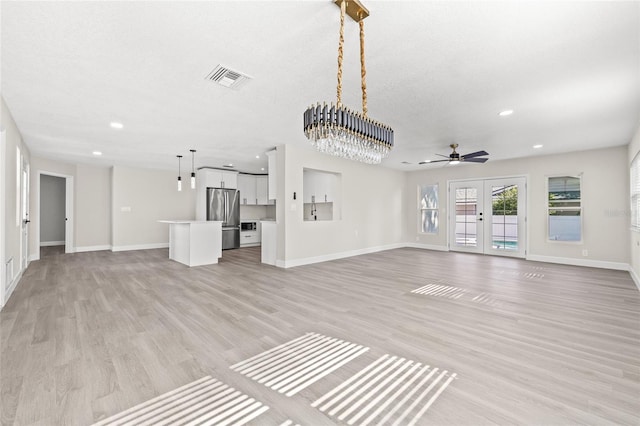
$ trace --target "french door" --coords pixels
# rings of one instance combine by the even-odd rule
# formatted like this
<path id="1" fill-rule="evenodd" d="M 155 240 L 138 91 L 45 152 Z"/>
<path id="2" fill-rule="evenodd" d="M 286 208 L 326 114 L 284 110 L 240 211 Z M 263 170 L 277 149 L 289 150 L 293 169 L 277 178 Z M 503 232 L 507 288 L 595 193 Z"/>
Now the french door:
<path id="1" fill-rule="evenodd" d="M 477 253 L 501 255 L 519 257 L 525 257 L 526 239 L 526 179 L 522 177 L 493 179 L 470 181 L 457 181 L 449 183 L 449 240 L 450 250 Z"/>

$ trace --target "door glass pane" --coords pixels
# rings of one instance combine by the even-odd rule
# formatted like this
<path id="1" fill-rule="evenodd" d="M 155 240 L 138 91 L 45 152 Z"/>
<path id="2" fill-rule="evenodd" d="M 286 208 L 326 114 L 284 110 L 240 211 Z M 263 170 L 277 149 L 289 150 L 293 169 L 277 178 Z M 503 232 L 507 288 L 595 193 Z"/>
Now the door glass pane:
<path id="1" fill-rule="evenodd" d="M 469 246 L 473 247 L 477 246 L 477 234 L 476 221 L 478 196 L 476 188 L 458 188 L 456 191 L 456 212 L 455 235 L 455 244 L 459 246 Z"/>
<path id="2" fill-rule="evenodd" d="M 508 185 L 506 186 L 492 186 L 492 248 L 500 250 L 518 250 L 518 225 L 517 221 L 518 217 L 518 185 Z"/>

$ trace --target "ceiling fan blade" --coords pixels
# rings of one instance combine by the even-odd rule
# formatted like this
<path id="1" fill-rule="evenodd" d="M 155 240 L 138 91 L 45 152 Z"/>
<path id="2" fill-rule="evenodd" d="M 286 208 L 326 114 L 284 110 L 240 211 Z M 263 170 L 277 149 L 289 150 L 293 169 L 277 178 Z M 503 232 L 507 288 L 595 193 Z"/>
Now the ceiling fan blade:
<path id="1" fill-rule="evenodd" d="M 466 158 L 466 157 L 462 159 L 462 161 L 467 162 L 481 163 L 485 163 L 488 159 L 489 158 Z"/>
<path id="2" fill-rule="evenodd" d="M 483 151 L 479 151 L 460 156 L 466 159 L 480 156 L 489 155 L 486 151 L 482 150 Z"/>
<path id="3" fill-rule="evenodd" d="M 448 159 L 446 160 L 438 160 L 428 161 L 424 161 L 417 163 L 420 165 L 428 164 L 442 162 L 446 162 L 451 161 Z"/>
<path id="4" fill-rule="evenodd" d="M 446 158 L 450 158 L 448 155 L 436 154 L 435 155 Z"/>

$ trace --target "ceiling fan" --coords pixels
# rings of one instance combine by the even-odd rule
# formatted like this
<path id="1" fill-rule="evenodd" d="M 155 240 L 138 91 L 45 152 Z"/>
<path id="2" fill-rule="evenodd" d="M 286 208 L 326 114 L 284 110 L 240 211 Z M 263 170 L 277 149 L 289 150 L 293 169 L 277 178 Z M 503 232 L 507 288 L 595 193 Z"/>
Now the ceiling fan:
<path id="1" fill-rule="evenodd" d="M 450 145 L 453 151 L 449 156 L 445 156 L 440 154 L 435 154 L 447 159 L 439 160 L 428 160 L 417 163 L 420 164 L 427 164 L 439 162 L 449 162 L 449 164 L 457 164 L 460 162 L 467 162 L 482 163 L 486 162 L 489 158 L 477 158 L 480 157 L 490 155 L 484 150 L 462 155 L 461 155 L 455 150 L 459 145 L 455 143 Z"/>

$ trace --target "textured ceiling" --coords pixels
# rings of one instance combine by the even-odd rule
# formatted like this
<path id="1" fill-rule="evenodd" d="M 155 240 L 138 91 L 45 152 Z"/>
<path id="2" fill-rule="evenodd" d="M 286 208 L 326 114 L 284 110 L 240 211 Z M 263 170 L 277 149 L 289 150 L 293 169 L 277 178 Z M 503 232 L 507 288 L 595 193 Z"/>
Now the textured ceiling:
<path id="1" fill-rule="evenodd" d="M 283 143 L 309 146 L 302 132 L 302 113 L 309 104 L 319 101 L 335 102 L 339 10 L 331 1 L 247 2 L 2 2 L 1 91 L 26 142 L 36 156 L 69 161 L 109 165 L 114 164 L 176 169 L 176 154 L 184 154 L 183 169 L 190 167 L 189 149 L 196 149 L 196 167 L 233 163 L 240 171 L 257 172 L 266 165 L 265 151 Z M 456 141 L 462 154 L 484 148 L 493 160 L 628 144 L 640 117 L 640 2 L 409 2 L 364 0 L 371 14 L 365 21 L 369 116 L 394 127 L 396 147 L 382 165 L 406 171 L 435 166 L 417 166 L 416 162 L 450 152 L 448 145 Z M 347 18 L 343 103 L 360 110 L 358 25 Z M 204 79 L 218 63 L 254 77 L 240 90 L 226 89 Z M 124 123 L 122 131 L 109 128 L 112 120 Z M 516 110 L 510 117 L 497 116 L 504 108 Z M 100 159 L 91 155 L 94 149 L 105 153 Z M 534 151 L 533 144 L 545 145 Z"/>

